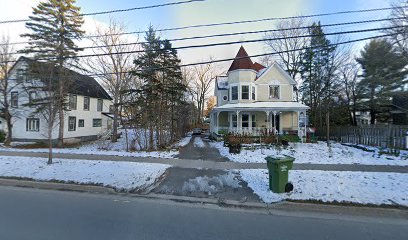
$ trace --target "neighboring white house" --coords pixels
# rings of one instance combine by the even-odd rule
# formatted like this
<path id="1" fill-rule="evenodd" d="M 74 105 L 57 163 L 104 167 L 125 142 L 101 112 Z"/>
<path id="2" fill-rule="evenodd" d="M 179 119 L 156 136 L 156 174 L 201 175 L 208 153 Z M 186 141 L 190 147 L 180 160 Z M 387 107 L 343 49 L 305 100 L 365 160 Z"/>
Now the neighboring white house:
<path id="1" fill-rule="evenodd" d="M 257 136 L 265 132 L 276 132 L 282 134 L 297 134 L 300 136 L 304 136 L 306 129 L 306 111 L 310 108 L 305 105 L 295 101 L 294 94 L 295 80 L 288 75 L 277 63 L 267 67 L 257 63 L 253 63 L 242 46 L 229 69 L 226 76 L 221 76 L 216 78 L 215 95 L 217 98 L 217 104 L 211 114 L 211 134 L 220 134 L 228 132 L 235 132 L 249 134 Z"/>
<path id="2" fill-rule="evenodd" d="M 111 128 L 112 120 L 109 116 L 110 108 L 112 104 L 111 97 L 95 79 L 70 70 L 67 70 L 72 81 L 72 86 L 70 86 L 68 99 L 69 103 L 69 110 L 65 110 L 64 138 L 67 142 L 72 141 L 96 139 L 98 135 L 106 132 Z M 32 79 L 26 74 L 28 65 L 33 63 L 38 64 L 46 64 L 21 56 L 9 72 L 9 84 L 12 89 L 9 97 L 10 105 L 10 109 L 13 119 L 12 141 L 45 141 L 47 138 L 47 123 L 44 117 L 40 114 L 34 114 L 35 108 L 26 105 L 31 99 L 41 95 L 41 92 L 37 92 L 32 89 L 33 84 L 40 84 L 41 80 Z M 4 119 L 0 119 L 1 123 L 0 126 L 2 131 L 7 131 L 6 124 Z M 53 132 L 53 138 L 55 141 L 58 137 L 58 123 Z"/>

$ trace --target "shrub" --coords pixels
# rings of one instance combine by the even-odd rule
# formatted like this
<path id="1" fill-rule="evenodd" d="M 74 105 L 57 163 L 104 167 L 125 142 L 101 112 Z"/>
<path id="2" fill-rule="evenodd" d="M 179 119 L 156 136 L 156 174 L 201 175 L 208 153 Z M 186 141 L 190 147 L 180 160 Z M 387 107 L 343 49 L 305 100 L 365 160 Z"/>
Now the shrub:
<path id="1" fill-rule="evenodd" d="M 6 133 L 4 131 L 0 130 L 0 142 L 3 143 L 6 137 Z"/>
<path id="2" fill-rule="evenodd" d="M 298 137 L 300 136 L 294 135 L 281 135 L 280 137 L 280 141 L 283 142 L 283 141 L 288 142 L 299 142 L 302 140 Z"/>

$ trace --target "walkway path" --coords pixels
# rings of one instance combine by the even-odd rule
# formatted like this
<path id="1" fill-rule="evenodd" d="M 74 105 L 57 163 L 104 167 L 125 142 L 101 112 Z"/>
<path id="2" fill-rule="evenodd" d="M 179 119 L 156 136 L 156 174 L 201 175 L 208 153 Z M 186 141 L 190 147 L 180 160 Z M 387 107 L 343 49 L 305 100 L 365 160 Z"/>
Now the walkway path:
<path id="1" fill-rule="evenodd" d="M 239 169 L 267 169 L 266 163 L 248 163 L 226 162 L 220 162 L 208 160 L 177 159 L 169 159 L 146 157 L 128 157 L 104 155 L 74 154 L 67 154 L 55 153 L 54 158 L 71 159 L 93 160 L 110 161 L 126 161 L 135 162 L 158 163 L 162 163 L 172 165 L 175 167 L 185 168 L 206 169 L 222 170 Z M 293 169 L 298 170 L 314 170 L 337 171 L 355 171 L 378 172 L 387 172 L 408 173 L 408 166 L 363 165 L 330 164 L 296 164 L 295 162 Z M 13 152 L 0 151 L 0 156 L 10 156 L 33 157 L 39 157 L 46 158 L 48 153 L 28 152 L 27 151 L 21 152 L 11 151 Z"/>
<path id="2" fill-rule="evenodd" d="M 193 136 L 190 141 L 189 144 L 184 147 L 180 149 L 180 153 L 177 157 L 180 159 L 197 160 L 208 160 L 218 162 L 228 162 L 229 160 L 228 158 L 221 156 L 218 150 L 217 149 L 210 146 L 207 141 L 200 136 Z M 194 142 L 197 140 L 200 140 L 201 137 L 204 146 L 201 147 L 195 146 Z"/>

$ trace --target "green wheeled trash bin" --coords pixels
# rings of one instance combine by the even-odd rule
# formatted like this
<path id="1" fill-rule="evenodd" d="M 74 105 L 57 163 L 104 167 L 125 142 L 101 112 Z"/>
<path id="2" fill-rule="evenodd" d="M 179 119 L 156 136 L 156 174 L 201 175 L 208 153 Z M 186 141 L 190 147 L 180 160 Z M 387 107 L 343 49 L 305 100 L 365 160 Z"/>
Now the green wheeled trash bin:
<path id="1" fill-rule="evenodd" d="M 276 193 L 280 193 L 289 192 L 293 190 L 293 185 L 288 182 L 288 172 L 292 169 L 295 158 L 286 155 L 280 156 L 269 156 L 264 159 L 266 159 L 269 172 L 269 186 L 272 191 Z"/>

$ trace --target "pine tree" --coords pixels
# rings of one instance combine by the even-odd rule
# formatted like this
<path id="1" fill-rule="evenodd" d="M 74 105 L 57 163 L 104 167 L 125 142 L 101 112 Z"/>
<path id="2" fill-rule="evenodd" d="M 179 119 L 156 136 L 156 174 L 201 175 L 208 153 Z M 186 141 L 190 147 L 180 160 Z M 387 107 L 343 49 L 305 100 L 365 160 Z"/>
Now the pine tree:
<path id="1" fill-rule="evenodd" d="M 407 73 L 405 66 L 408 64 L 407 59 L 402 56 L 395 48 L 392 44 L 385 39 L 381 39 L 379 40 L 373 40 L 368 43 L 361 52 L 361 57 L 356 59 L 363 69 L 362 79 L 358 86 L 358 89 L 360 93 L 361 104 L 370 111 L 370 120 L 371 124 L 374 124 L 378 114 L 384 113 L 391 102 L 391 98 L 394 92 L 403 86 L 404 79 Z"/>
<path id="2" fill-rule="evenodd" d="M 327 40 L 320 23 L 313 23 L 309 30 L 309 34 L 312 35 L 309 46 L 302 57 L 301 72 L 303 83 L 300 89 L 302 93 L 302 98 L 305 103 L 311 107 L 310 117 L 313 125 L 322 127 L 323 123 L 323 109 L 325 102 L 330 100 L 331 94 L 331 87 L 332 83 L 331 81 L 333 69 L 331 69 L 333 61 L 333 54 L 335 50 L 335 47 L 331 46 L 328 38 Z"/>
<path id="3" fill-rule="evenodd" d="M 156 34 L 152 26 L 150 26 L 145 37 L 145 41 L 142 45 L 145 52 L 135 59 L 135 69 L 134 74 L 143 81 L 142 86 L 134 92 L 137 96 L 133 106 L 139 107 L 140 117 L 139 121 L 143 127 L 148 129 L 149 147 L 151 149 L 158 146 L 163 147 L 167 145 L 175 139 L 177 130 L 176 129 L 177 122 L 184 117 L 176 114 L 181 105 L 184 104 L 183 99 L 186 87 L 182 80 L 182 75 L 180 67 L 180 60 L 177 55 L 177 51 L 174 49 L 169 41 L 160 39 Z"/>
<path id="4" fill-rule="evenodd" d="M 26 25 L 30 32 L 21 36 L 29 38 L 29 46 L 21 52 L 24 53 L 34 53 L 34 59 L 41 60 L 45 60 L 56 67 L 57 71 L 54 75 L 57 88 L 56 103 L 58 108 L 59 126 L 58 143 L 59 147 L 63 145 L 64 131 L 64 111 L 67 105 L 66 98 L 68 89 L 71 87 L 71 82 L 69 77 L 64 70 L 64 67 L 72 66 L 75 61 L 75 57 L 82 49 L 77 46 L 75 42 L 83 36 L 84 32 L 80 29 L 84 21 L 80 12 L 80 8 L 75 5 L 76 0 L 49 0 L 38 4 L 38 6 L 33 8 L 33 13 Z M 42 72 L 41 75 L 46 75 L 48 72 Z M 45 80 L 44 85 L 50 82 Z"/>

